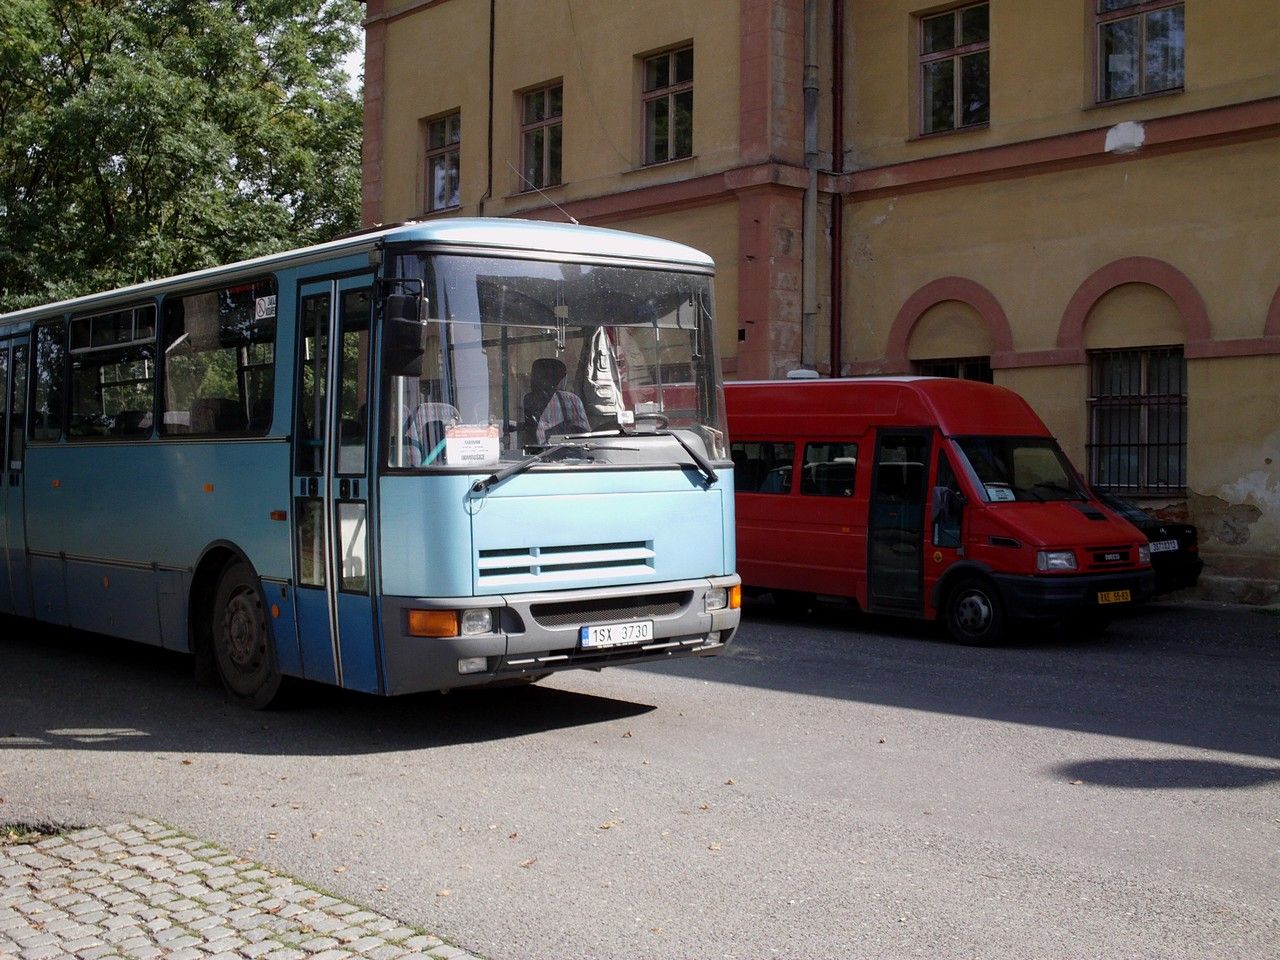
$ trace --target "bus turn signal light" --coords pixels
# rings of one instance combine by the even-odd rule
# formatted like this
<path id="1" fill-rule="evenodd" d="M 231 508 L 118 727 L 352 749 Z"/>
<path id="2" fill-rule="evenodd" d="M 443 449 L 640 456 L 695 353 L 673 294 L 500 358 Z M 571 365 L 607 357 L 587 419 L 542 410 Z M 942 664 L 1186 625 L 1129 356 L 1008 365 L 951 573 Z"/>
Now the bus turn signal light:
<path id="1" fill-rule="evenodd" d="M 740 609 L 741 605 L 741 584 L 729 587 L 729 601 L 728 605 L 729 609 L 734 610 Z"/>
<path id="2" fill-rule="evenodd" d="M 457 610 L 430 610 L 414 609 L 408 611 L 408 635 L 418 637 L 454 637 L 460 635 L 459 616 Z"/>

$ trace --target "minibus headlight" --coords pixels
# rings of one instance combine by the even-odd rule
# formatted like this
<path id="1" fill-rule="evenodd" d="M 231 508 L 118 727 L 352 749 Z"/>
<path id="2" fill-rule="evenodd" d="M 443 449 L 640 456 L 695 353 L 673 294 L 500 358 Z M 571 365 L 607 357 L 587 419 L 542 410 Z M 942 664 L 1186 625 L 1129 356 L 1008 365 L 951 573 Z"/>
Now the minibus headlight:
<path id="1" fill-rule="evenodd" d="M 1151 561 L 1150 544 L 1143 544 L 1138 546 L 1138 561 L 1140 565 L 1148 565 Z"/>
<path id="2" fill-rule="evenodd" d="M 729 600 L 727 588 L 722 587 L 715 587 L 708 589 L 705 595 L 704 602 L 706 611 L 710 612 L 723 610 L 727 608 Z"/>
<path id="3" fill-rule="evenodd" d="M 492 611 L 488 609 L 469 609 L 462 612 L 461 620 L 461 634 L 465 636 L 492 633 L 493 623 Z"/>
<path id="4" fill-rule="evenodd" d="M 1066 571 L 1073 571 L 1077 569 L 1076 558 L 1074 552 L 1069 550 L 1061 551 L 1050 550 L 1046 551 L 1037 551 L 1036 560 L 1037 570 L 1043 572 Z"/>

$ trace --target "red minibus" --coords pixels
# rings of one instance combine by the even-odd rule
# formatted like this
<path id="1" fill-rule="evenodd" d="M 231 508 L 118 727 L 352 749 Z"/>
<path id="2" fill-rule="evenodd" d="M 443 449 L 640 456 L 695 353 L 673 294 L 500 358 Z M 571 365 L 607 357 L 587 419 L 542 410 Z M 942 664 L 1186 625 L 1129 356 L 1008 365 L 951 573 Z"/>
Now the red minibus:
<path id="1" fill-rule="evenodd" d="M 1147 538 L 1096 500 L 1032 408 L 1013 391 L 983 383 L 926 376 L 728 383 L 725 388 L 735 480 L 738 571 L 745 587 L 771 592 L 783 605 L 803 603 L 818 595 L 850 598 L 867 612 L 942 620 L 952 637 L 964 643 L 998 643 L 1013 622 L 1057 620 L 1100 626 L 1116 611 L 1147 600 L 1155 589 Z"/>

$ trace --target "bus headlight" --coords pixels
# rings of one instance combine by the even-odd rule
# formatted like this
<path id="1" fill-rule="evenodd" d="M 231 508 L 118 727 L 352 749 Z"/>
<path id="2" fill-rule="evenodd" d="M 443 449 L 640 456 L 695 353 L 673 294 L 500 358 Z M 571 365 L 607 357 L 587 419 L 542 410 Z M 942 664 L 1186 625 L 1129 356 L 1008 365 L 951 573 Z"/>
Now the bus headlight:
<path id="1" fill-rule="evenodd" d="M 462 612 L 461 620 L 461 634 L 465 636 L 492 633 L 493 623 L 492 611 L 488 609 L 469 609 Z"/>
<path id="2" fill-rule="evenodd" d="M 1066 571 L 1073 571 L 1077 569 L 1077 564 L 1074 552 L 1069 550 L 1061 551 L 1050 550 L 1037 552 L 1036 559 L 1036 570 L 1043 572 Z"/>
<path id="3" fill-rule="evenodd" d="M 1143 544 L 1138 546 L 1138 561 L 1140 565 L 1148 565 L 1151 561 L 1150 544 Z"/>
<path id="4" fill-rule="evenodd" d="M 704 607 L 707 612 L 712 612 L 726 609 L 728 605 L 728 592 L 727 588 L 721 587 L 712 587 L 706 593 L 704 599 Z"/>

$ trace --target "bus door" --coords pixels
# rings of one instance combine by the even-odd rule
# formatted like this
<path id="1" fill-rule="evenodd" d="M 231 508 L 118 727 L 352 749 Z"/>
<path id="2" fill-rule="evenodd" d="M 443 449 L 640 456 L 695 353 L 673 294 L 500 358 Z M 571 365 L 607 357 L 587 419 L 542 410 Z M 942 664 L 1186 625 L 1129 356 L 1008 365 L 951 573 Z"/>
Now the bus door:
<path id="1" fill-rule="evenodd" d="M 868 604 L 871 611 L 912 615 L 923 613 L 923 559 L 931 431 L 880 429 L 877 434 L 868 520 Z"/>
<path id="2" fill-rule="evenodd" d="M 26 546 L 24 498 L 25 420 L 29 346 L 25 337 L 0 342 L 0 427 L 5 432 L 0 447 L 4 470 L 0 477 L 0 543 L 0 610 L 30 617 L 33 612 Z"/>
<path id="3" fill-rule="evenodd" d="M 369 459 L 372 277 L 362 276 L 306 283 L 300 289 L 293 463 L 295 582 L 304 676 L 368 692 L 381 690 L 371 559 Z"/>

